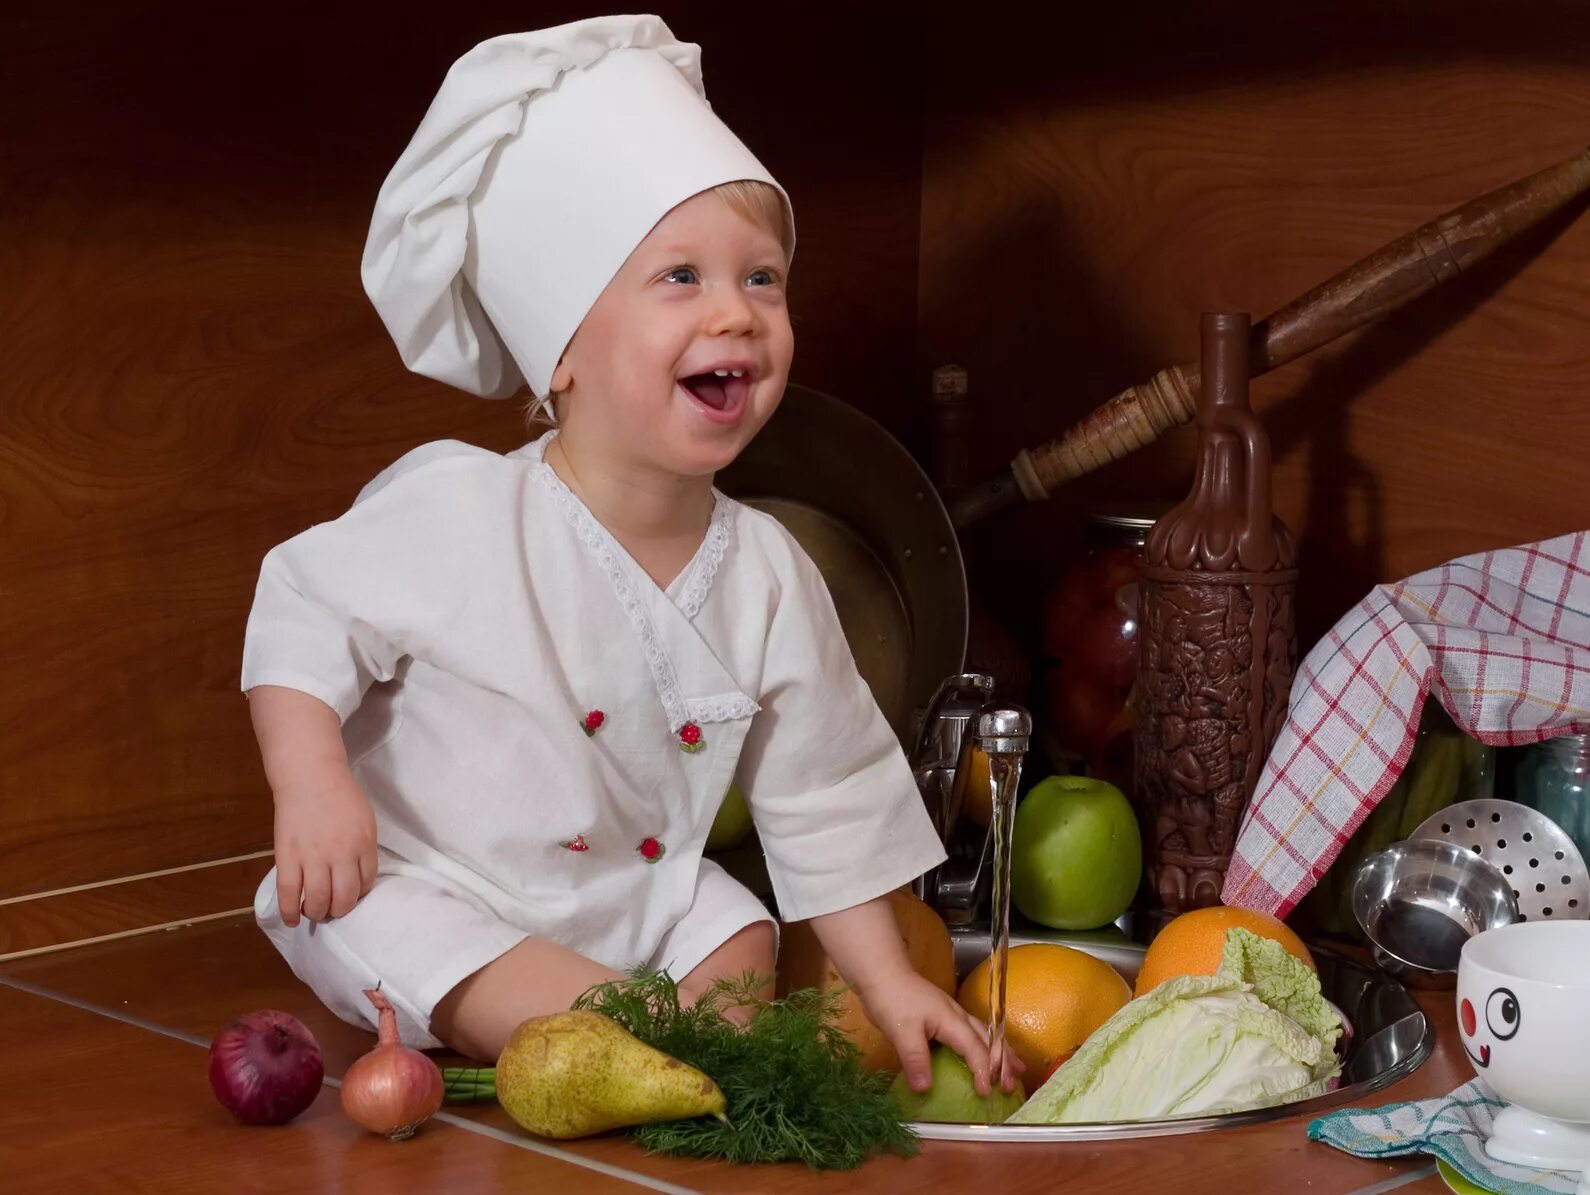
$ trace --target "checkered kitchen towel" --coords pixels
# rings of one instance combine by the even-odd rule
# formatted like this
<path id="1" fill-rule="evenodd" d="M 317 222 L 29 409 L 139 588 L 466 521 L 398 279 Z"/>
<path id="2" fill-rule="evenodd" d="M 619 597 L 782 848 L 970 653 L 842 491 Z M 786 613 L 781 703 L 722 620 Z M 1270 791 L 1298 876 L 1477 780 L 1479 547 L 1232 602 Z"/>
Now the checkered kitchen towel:
<path id="1" fill-rule="evenodd" d="M 1390 1104 L 1377 1109 L 1344 1109 L 1309 1123 L 1308 1136 L 1360 1157 L 1382 1157 L 1420 1154 L 1440 1158 L 1477 1186 L 1500 1195 L 1575 1195 L 1579 1180 L 1562 1172 L 1544 1171 L 1495 1161 L 1485 1153 L 1484 1144 L 1502 1102 L 1478 1080 L 1472 1080 L 1447 1096 L 1428 1100 Z"/>
<path id="2" fill-rule="evenodd" d="M 1307 655 L 1294 680 L 1287 719 L 1270 753 L 1237 840 L 1222 900 L 1284 916 L 1311 889 L 1401 772 L 1413 749 L 1425 694 L 1432 691 L 1458 726 L 1487 745 L 1519 745 L 1565 734 L 1590 732 L 1590 531 L 1466 557 L 1392 584 L 1377 586 Z"/>

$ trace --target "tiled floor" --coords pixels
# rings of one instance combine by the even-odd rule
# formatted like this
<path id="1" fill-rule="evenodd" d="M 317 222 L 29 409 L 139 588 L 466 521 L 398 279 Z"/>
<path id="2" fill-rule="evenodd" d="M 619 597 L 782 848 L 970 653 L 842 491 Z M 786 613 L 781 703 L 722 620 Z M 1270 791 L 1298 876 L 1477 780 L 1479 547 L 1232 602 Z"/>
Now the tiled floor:
<path id="1" fill-rule="evenodd" d="M 396 1145 L 361 1132 L 341 1115 L 333 1089 L 290 1126 L 266 1129 L 238 1127 L 213 1099 L 206 1080 L 204 1046 L 233 1014 L 254 1008 L 279 1007 L 304 1019 L 324 1047 L 328 1076 L 337 1076 L 373 1043 L 370 1035 L 335 1020 L 300 986 L 250 922 L 241 917 L 0 965 L 0 1190 L 10 1195 L 68 1191 L 233 1192 L 511 1192 L 608 1191 L 982 1193 L 1177 1191 L 1181 1195 L 1306 1191 L 1346 1195 L 1393 1190 L 1419 1195 L 1446 1190 L 1425 1164 L 1364 1162 L 1307 1141 L 1300 1118 L 1220 1133 L 1132 1142 L 990 1147 L 925 1141 L 917 1159 L 880 1158 L 856 1172 L 819 1174 L 800 1166 L 740 1167 L 648 1156 L 622 1136 L 553 1144 L 523 1135 L 495 1105 L 449 1108 L 413 1140 Z M 1439 992 L 1425 1002 L 1437 1027 L 1438 1053 L 1415 1074 L 1381 1099 L 1414 1098 L 1451 1090 L 1469 1075 L 1455 1040 L 1450 994 Z"/>

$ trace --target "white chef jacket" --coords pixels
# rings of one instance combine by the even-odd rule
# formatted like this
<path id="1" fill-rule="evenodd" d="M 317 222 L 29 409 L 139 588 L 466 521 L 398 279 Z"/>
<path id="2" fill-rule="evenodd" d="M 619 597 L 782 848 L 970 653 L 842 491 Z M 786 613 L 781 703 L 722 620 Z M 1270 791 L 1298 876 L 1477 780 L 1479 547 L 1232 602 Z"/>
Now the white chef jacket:
<path id="1" fill-rule="evenodd" d="M 641 965 L 690 906 L 708 830 L 731 780 L 738 777 L 760 836 L 780 913 L 795 921 L 847 908 L 904 885 L 945 858 L 896 739 L 855 667 L 822 575 L 780 523 L 717 492 L 709 530 L 695 558 L 664 592 L 543 462 L 552 433 L 506 456 L 449 440 L 416 449 L 374 480 L 345 515 L 305 531 L 266 555 L 247 629 L 242 684 L 287 686 L 319 697 L 339 715 L 353 773 L 373 803 L 382 850 L 454 888 L 524 933 L 555 940 L 617 970 Z"/>

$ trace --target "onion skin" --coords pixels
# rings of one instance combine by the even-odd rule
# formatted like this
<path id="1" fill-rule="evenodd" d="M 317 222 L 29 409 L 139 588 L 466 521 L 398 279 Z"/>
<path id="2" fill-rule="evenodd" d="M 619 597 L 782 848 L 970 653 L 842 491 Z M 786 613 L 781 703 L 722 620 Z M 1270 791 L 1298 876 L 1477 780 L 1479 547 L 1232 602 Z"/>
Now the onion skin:
<path id="1" fill-rule="evenodd" d="M 208 1058 L 208 1071 L 211 1087 L 218 1101 L 244 1125 L 274 1125 L 287 1123 L 311 1105 L 322 1087 L 324 1068 L 322 1052 L 310 1030 L 290 1014 L 275 1010 L 261 1010 L 243 1014 L 228 1024 L 212 1041 Z"/>
<path id="2" fill-rule="evenodd" d="M 366 990 L 365 994 L 379 1011 L 379 1042 L 372 1051 L 355 1061 L 342 1079 L 341 1102 L 345 1115 L 368 1131 L 399 1141 L 409 1138 L 440 1109 L 445 1094 L 441 1071 L 430 1058 L 399 1043 L 395 1011 L 379 990 Z"/>

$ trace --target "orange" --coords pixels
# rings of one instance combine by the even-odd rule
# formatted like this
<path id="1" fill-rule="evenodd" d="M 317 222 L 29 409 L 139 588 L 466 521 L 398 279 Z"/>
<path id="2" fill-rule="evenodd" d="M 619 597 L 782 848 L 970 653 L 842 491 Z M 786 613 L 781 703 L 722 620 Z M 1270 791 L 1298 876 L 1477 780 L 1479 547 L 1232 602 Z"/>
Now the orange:
<path id="1" fill-rule="evenodd" d="M 1033 943 L 1010 949 L 1006 986 L 1006 1040 L 1026 1065 L 1028 1078 L 1041 1075 L 1050 1060 L 1074 1050 L 1131 998 L 1131 988 L 1109 965 L 1076 949 L 1056 944 Z M 989 1015 L 989 963 L 987 959 L 970 972 L 960 989 L 959 1000 L 964 1009 L 987 1022 Z"/>
<path id="2" fill-rule="evenodd" d="M 948 930 L 938 914 L 904 888 L 888 894 L 895 920 L 914 970 L 951 995 L 955 989 L 954 949 Z M 780 936 L 776 991 L 779 998 L 802 988 L 846 988 L 845 982 L 824 951 L 808 921 L 783 924 Z M 858 996 L 848 989 L 842 993 L 835 1025 L 857 1045 L 865 1071 L 900 1070 L 899 1056 L 890 1041 L 867 1016 Z"/>
<path id="3" fill-rule="evenodd" d="M 1034 1092 L 1048 1081 L 1060 1067 L 1074 1055 L 1075 1050 L 1057 1055 L 1049 1060 L 1039 1078 L 1038 1082 L 1033 1087 Z"/>
<path id="4" fill-rule="evenodd" d="M 973 747 L 968 766 L 969 772 L 963 792 L 961 813 L 979 827 L 987 828 L 992 821 L 993 809 L 992 784 L 988 756 L 979 748 Z"/>
<path id="5" fill-rule="evenodd" d="M 1309 951 L 1296 934 L 1278 919 L 1268 914 L 1237 907 L 1213 906 L 1189 911 L 1171 920 L 1153 939 L 1146 953 L 1137 979 L 1136 994 L 1140 996 L 1169 979 L 1187 975 L 1212 975 L 1218 969 L 1224 949 L 1227 931 L 1239 927 L 1276 941 L 1312 970 L 1317 970 Z"/>

